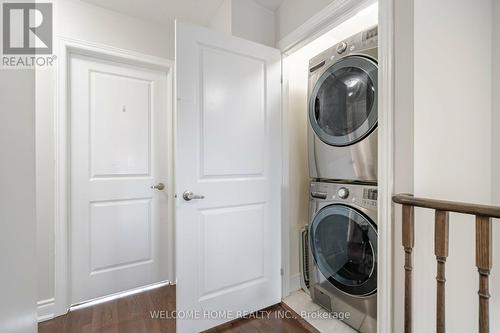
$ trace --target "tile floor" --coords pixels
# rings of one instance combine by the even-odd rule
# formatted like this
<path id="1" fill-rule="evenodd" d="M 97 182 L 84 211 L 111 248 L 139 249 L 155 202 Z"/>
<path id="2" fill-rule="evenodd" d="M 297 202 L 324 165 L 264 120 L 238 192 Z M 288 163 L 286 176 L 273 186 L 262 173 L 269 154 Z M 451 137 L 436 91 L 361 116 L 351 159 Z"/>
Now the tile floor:
<path id="1" fill-rule="evenodd" d="M 322 333 L 356 333 L 356 331 L 337 319 L 333 318 L 328 315 L 328 312 L 318 305 L 313 303 L 309 295 L 301 290 L 294 292 L 282 301 L 300 315 L 315 328 Z"/>

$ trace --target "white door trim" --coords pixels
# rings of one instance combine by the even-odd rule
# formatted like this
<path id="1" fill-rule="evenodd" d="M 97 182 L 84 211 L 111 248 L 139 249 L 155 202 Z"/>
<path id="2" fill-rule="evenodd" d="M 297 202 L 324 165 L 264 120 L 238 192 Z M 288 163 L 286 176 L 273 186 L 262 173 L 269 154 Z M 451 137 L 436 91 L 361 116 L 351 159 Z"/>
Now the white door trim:
<path id="1" fill-rule="evenodd" d="M 392 284 L 393 286 L 393 246 L 392 242 L 393 208 L 392 201 L 394 170 L 394 96 L 394 0 L 379 0 L 379 80 L 380 84 L 379 109 L 379 155 L 378 160 L 379 180 L 379 206 L 378 221 L 385 221 L 389 223 L 380 223 L 378 232 L 379 236 L 378 285 L 378 332 L 393 332 Z M 339 24 L 351 17 L 356 13 L 374 3 L 374 0 L 341 0 L 333 2 L 278 42 L 277 45 L 284 54 L 290 54 Z M 289 294 L 289 283 L 290 279 L 289 264 L 289 231 L 288 213 L 289 209 L 288 192 L 288 179 L 289 167 L 288 163 L 287 102 L 287 89 L 288 83 L 283 82 L 283 143 L 284 179 L 282 235 L 283 243 L 282 257 L 283 277 L 283 298 Z M 286 79 L 286 70 L 284 77 Z"/>
<path id="2" fill-rule="evenodd" d="M 393 213 L 392 195 L 394 191 L 394 115 L 395 111 L 394 106 L 395 95 L 394 74 L 394 0 L 379 0 L 379 7 L 379 102 L 378 111 L 379 109 L 378 131 L 379 135 L 378 160 L 379 179 L 378 216 L 379 225 L 378 232 L 378 296 L 377 300 L 378 316 L 378 332 L 393 332 L 393 235 L 392 231 L 394 222 Z"/>
<path id="3" fill-rule="evenodd" d="M 58 316 L 66 313 L 70 306 L 70 259 L 69 252 L 70 248 L 69 227 L 69 197 L 70 193 L 69 184 L 69 133 L 68 78 L 69 73 L 68 69 L 70 57 L 74 54 L 85 55 L 104 60 L 110 60 L 160 71 L 166 73 L 168 84 L 168 97 L 171 102 L 167 111 L 168 116 L 169 138 L 167 145 L 170 149 L 167 153 L 169 164 L 167 189 L 169 197 L 168 208 L 169 212 L 168 231 L 169 247 L 170 251 L 168 261 L 169 281 L 175 281 L 174 263 L 173 259 L 174 243 L 174 199 L 173 156 L 173 116 L 174 105 L 173 96 L 174 62 L 170 60 L 103 45 L 59 36 L 56 41 L 58 43 L 57 58 L 58 62 L 56 84 L 55 139 L 55 297 L 54 316 Z"/>
<path id="4" fill-rule="evenodd" d="M 287 73 L 284 64 L 285 55 L 282 53 L 281 62 L 282 69 L 281 72 L 281 79 L 282 99 L 281 108 L 282 158 L 282 186 L 281 229 L 281 239 L 282 253 L 281 258 L 282 292 L 282 299 L 286 298 L 290 293 L 290 212 L 289 191 L 290 193 L 289 180 L 289 171 L 290 167 L 289 162 L 289 142 L 288 119 L 289 89 Z"/>

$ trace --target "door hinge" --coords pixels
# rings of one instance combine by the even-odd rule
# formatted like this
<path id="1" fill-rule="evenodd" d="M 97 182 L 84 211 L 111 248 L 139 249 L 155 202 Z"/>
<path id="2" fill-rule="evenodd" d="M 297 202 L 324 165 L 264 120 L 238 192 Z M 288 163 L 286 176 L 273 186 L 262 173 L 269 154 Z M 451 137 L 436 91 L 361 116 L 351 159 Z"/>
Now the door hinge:
<path id="1" fill-rule="evenodd" d="M 280 268 L 280 275 L 283 276 L 284 276 L 284 272 L 283 268 Z"/>

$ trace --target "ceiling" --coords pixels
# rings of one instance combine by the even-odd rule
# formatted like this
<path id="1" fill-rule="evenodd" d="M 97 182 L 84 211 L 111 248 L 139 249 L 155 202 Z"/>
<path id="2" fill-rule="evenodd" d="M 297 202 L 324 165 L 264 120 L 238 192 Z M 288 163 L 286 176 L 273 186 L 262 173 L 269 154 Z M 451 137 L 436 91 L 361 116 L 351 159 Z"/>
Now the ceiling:
<path id="1" fill-rule="evenodd" d="M 159 24 L 169 24 L 176 18 L 203 25 L 207 24 L 224 0 L 221 0 L 124 0 L 83 0 L 83 1 L 145 20 Z M 253 0 L 266 8 L 274 11 L 280 6 L 283 0 Z"/>

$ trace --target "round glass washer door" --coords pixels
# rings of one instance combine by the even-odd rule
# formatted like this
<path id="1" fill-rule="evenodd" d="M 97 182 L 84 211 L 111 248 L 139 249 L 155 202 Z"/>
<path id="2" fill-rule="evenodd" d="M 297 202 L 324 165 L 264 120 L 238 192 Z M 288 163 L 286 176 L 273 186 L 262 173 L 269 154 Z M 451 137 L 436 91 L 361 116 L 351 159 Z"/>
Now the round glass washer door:
<path id="1" fill-rule="evenodd" d="M 314 260 L 319 270 L 329 282 L 346 294 L 358 296 L 367 296 L 374 293 L 377 288 L 377 230 L 365 215 L 351 207 L 338 204 L 333 204 L 322 209 L 316 214 L 310 228 L 310 244 Z"/>
<path id="2" fill-rule="evenodd" d="M 378 71 L 377 64 L 369 58 L 358 56 L 348 56 L 335 63 L 322 74 L 316 83 L 311 94 L 309 102 L 309 118 L 312 129 L 323 142 L 333 146 L 346 146 L 351 145 L 363 139 L 377 126 L 378 114 L 377 100 L 378 82 Z"/>

